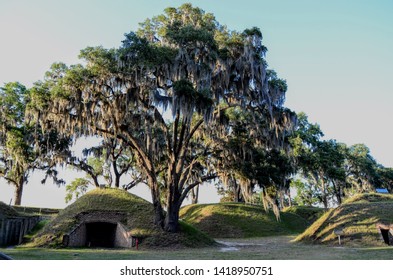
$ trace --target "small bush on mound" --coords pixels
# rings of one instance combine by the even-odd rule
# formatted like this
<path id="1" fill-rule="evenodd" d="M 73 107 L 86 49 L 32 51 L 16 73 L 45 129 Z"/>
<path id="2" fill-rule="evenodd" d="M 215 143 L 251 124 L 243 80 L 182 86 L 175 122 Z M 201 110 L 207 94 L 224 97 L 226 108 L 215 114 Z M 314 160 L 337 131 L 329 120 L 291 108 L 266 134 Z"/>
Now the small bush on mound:
<path id="1" fill-rule="evenodd" d="M 302 232 L 307 226 L 307 221 L 296 214 L 288 213 L 281 213 L 281 221 L 278 221 L 272 212 L 266 213 L 261 206 L 246 205 L 238 203 L 220 203 L 218 204 L 213 204 L 189 205 L 182 208 L 180 214 L 183 220 L 209 235 L 215 238 L 238 238 L 259 237 L 281 235 L 285 235 Z"/>
<path id="2" fill-rule="evenodd" d="M 347 246 L 383 246 L 384 244 L 380 233 L 376 226 L 377 223 L 389 224 L 393 224 L 393 197 L 388 195 L 372 194 L 362 194 L 348 200 L 339 207 L 331 210 L 327 212 L 315 222 L 304 232 L 294 240 L 299 241 L 321 243 L 334 245 L 338 245 L 338 238 L 334 231 L 342 231 L 341 239 L 343 244 Z"/>
<path id="3" fill-rule="evenodd" d="M 168 233 L 164 232 L 153 224 L 154 211 L 151 203 L 125 191 L 116 189 L 95 189 L 86 194 L 60 212 L 59 215 L 46 225 L 40 233 L 26 246 L 31 247 L 61 247 L 63 236 L 79 223 L 78 216 L 81 213 L 94 212 L 121 212 L 126 213 L 126 217 L 122 223 L 129 229 L 132 236 L 139 237 L 141 241 L 141 247 L 165 247 L 169 246 L 176 247 L 197 247 L 206 246 L 214 244 L 213 240 L 197 230 L 191 231 L 185 223 L 181 224 L 181 231 L 178 233 Z"/>
<path id="4" fill-rule="evenodd" d="M 311 224 L 315 222 L 318 219 L 324 214 L 326 210 L 322 208 L 309 206 L 292 206 L 284 209 L 283 208 L 283 212 L 296 214 L 308 221 L 310 225 Z"/>

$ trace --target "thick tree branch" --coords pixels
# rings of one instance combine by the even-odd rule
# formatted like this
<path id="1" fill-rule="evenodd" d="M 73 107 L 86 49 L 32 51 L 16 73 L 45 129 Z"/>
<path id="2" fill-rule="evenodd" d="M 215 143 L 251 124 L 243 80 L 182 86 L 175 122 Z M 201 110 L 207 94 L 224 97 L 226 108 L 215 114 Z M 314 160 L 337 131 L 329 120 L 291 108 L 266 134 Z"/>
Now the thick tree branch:
<path id="1" fill-rule="evenodd" d="M 199 180 L 193 183 L 188 185 L 183 191 L 181 194 L 179 201 L 179 203 L 181 206 L 184 200 L 187 196 L 191 189 L 192 189 L 198 185 L 199 185 L 207 181 L 209 181 L 217 178 L 219 176 L 216 174 L 211 174 L 213 175 L 208 175 L 203 177 Z"/>

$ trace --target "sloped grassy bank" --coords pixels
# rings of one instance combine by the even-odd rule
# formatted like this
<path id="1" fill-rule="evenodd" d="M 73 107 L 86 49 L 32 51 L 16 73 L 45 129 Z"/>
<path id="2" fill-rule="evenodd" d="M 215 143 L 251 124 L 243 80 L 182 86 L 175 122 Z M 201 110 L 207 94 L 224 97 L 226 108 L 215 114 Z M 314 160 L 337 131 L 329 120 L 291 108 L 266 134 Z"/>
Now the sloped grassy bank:
<path id="1" fill-rule="evenodd" d="M 272 212 L 266 213 L 262 206 L 247 205 L 239 203 L 220 203 L 218 204 L 196 204 L 183 207 L 180 212 L 181 219 L 190 224 L 214 238 L 239 238 L 260 237 L 292 234 L 302 232 L 308 226 L 308 222 L 297 214 L 282 212 L 280 218 L 279 222 Z"/>
<path id="2" fill-rule="evenodd" d="M 15 210 L 11 207 L 0 201 L 0 218 L 17 217 L 21 215 Z"/>
<path id="3" fill-rule="evenodd" d="M 340 206 L 327 212 L 310 226 L 310 227 L 295 239 L 298 241 L 320 243 L 334 245 L 338 245 L 338 237 L 335 232 L 342 232 L 341 236 L 342 244 L 346 246 L 385 246 L 380 233 L 376 226 L 378 223 L 389 224 L 393 224 L 393 195 L 374 194 L 364 194 L 356 196 L 348 200 Z"/>
<path id="4" fill-rule="evenodd" d="M 306 220 L 311 224 L 315 222 L 318 219 L 326 212 L 324 208 L 315 207 L 309 206 L 292 206 L 283 209 L 283 212 L 296 214 Z"/>
<path id="5" fill-rule="evenodd" d="M 31 242 L 25 245 L 28 247 L 62 247 L 63 236 L 69 232 L 74 226 L 78 224 L 78 216 L 80 213 L 95 212 L 121 212 L 126 214 L 125 218 L 122 222 L 129 230 L 132 236 L 140 237 L 143 241 L 140 247 L 196 247 L 207 246 L 215 244 L 214 240 L 191 226 L 183 222 L 180 223 L 180 233 L 167 233 L 156 227 L 153 222 L 154 213 L 151 203 L 125 191 L 116 189 L 95 189 L 86 194 L 60 212 L 52 221 L 46 224 L 42 231 L 36 235 Z"/>

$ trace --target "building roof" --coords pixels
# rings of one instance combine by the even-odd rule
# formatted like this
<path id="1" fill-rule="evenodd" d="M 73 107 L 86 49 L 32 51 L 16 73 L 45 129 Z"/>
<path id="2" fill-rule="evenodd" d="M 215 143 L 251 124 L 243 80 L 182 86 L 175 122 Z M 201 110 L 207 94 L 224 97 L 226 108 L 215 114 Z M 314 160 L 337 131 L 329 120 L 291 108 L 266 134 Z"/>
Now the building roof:
<path id="1" fill-rule="evenodd" d="M 376 192 L 378 193 L 387 194 L 389 193 L 387 189 L 385 188 L 376 188 Z"/>

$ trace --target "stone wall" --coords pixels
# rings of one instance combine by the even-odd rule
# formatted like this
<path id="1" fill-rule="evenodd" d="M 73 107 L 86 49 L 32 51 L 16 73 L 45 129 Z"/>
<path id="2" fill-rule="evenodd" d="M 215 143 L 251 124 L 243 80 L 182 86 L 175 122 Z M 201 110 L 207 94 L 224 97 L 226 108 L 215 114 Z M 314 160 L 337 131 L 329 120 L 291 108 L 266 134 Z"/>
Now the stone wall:
<path id="1" fill-rule="evenodd" d="M 26 217 L 4 218 L 0 219 L 0 246 L 5 246 L 22 244 L 23 238 L 28 232 L 32 230 L 35 225 L 40 221 L 40 216 L 35 216 L 33 217 Z"/>
<path id="2" fill-rule="evenodd" d="M 85 223 L 81 223 L 72 231 L 68 234 L 63 237 L 63 244 L 64 246 L 75 247 L 81 247 L 86 246 L 86 227 Z"/>
<path id="3" fill-rule="evenodd" d="M 116 234 L 114 246 L 116 247 L 127 248 L 131 248 L 132 246 L 132 239 L 131 235 L 127 232 L 126 228 L 120 223 L 117 223 Z"/>

